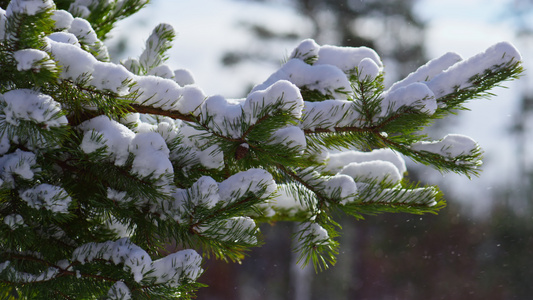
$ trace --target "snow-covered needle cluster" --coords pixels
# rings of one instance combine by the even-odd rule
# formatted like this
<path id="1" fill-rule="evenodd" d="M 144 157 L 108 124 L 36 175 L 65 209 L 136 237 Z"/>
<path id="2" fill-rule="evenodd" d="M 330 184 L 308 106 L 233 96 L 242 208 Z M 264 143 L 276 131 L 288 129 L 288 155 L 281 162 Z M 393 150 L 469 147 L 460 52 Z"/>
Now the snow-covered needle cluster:
<path id="1" fill-rule="evenodd" d="M 277 72 L 253 88 L 245 99 L 227 99 L 219 95 L 208 96 L 196 85 L 190 71 L 168 67 L 165 54 L 176 34 L 170 24 L 157 25 L 139 57 L 112 64 L 104 42 L 115 22 L 145 6 L 146 0 L 73 1 L 15 0 L 0 10 L 0 296 L 30 299 L 189 299 L 200 285 L 196 282 L 202 272 L 202 257 L 240 261 L 248 249 L 261 243 L 259 223 L 290 221 L 297 222 L 295 237 L 302 264 L 311 261 L 320 270 L 336 261 L 338 227 L 331 215 L 339 210 L 360 220 L 364 215 L 386 212 L 435 213 L 445 205 L 436 186 L 421 187 L 404 179 L 406 158 L 446 171 L 475 175 L 481 162 L 481 149 L 471 138 L 456 133 L 431 139 L 420 132 L 434 121 L 462 108 L 465 101 L 489 95 L 488 90 L 506 80 L 516 78 L 521 71 L 521 55 L 509 43 L 500 43 L 471 58 L 463 59 L 453 52 L 433 60 L 386 90 L 383 84 L 384 67 L 377 53 L 370 48 L 350 48 L 320 45 L 309 39 L 300 43 Z"/>

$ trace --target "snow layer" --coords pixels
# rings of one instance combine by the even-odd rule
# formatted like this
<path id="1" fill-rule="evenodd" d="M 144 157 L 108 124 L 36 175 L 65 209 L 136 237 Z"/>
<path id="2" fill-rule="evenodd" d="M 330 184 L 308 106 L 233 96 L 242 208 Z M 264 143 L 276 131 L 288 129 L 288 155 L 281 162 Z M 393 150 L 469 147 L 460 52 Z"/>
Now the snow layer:
<path id="1" fill-rule="evenodd" d="M 293 50 L 290 56 L 290 58 L 295 58 L 299 59 L 303 61 L 310 59 L 315 59 L 318 57 L 318 53 L 320 49 L 320 46 L 312 39 L 305 39 Z"/>
<path id="2" fill-rule="evenodd" d="M 429 89 L 428 86 L 422 83 L 415 82 L 404 87 L 400 87 L 384 94 L 381 105 L 382 111 L 381 116 L 385 116 L 397 110 L 402 107 L 410 107 L 420 111 L 421 112 L 430 115 L 434 114 L 437 108 L 437 102 L 432 90 Z"/>
<path id="3" fill-rule="evenodd" d="M 35 15 L 44 11 L 55 8 L 55 3 L 51 0 L 14 0 L 9 3 L 5 13 L 9 16 L 14 14 L 18 14 Z"/>
<path id="4" fill-rule="evenodd" d="M 277 187 L 272 175 L 263 169 L 250 169 L 238 173 L 221 182 L 219 185 L 219 190 L 220 200 L 225 202 L 225 205 L 228 205 L 250 193 L 264 199 L 274 193 Z"/>
<path id="5" fill-rule="evenodd" d="M 340 203 L 343 204 L 353 201 L 354 197 L 358 190 L 355 182 L 353 178 L 347 175 L 342 174 L 338 174 L 331 177 L 321 184 L 321 186 L 325 195 L 330 198 L 339 200 L 340 198 Z"/>
<path id="6" fill-rule="evenodd" d="M 254 220 L 249 217 L 232 217 L 227 219 L 198 227 L 197 231 L 204 236 L 212 238 L 216 240 L 236 243 L 257 244 L 257 239 L 255 235 L 257 230 Z"/>
<path id="7" fill-rule="evenodd" d="M 277 186 L 271 174 L 261 169 L 250 169 L 233 175 L 219 184 L 212 177 L 203 176 L 193 184 L 193 186 L 187 189 L 178 189 L 172 194 L 174 201 L 169 203 L 162 203 L 162 210 L 180 223 L 189 219 L 193 211 L 197 210 L 198 206 L 209 209 L 219 205 L 223 207 L 228 206 L 246 197 L 256 197 L 262 199 L 266 199 L 272 196 L 276 190 Z"/>
<path id="8" fill-rule="evenodd" d="M 12 282 L 28 283 L 35 282 L 41 282 L 50 280 L 56 277 L 59 273 L 59 269 L 52 267 L 47 268 L 46 270 L 38 274 L 34 274 L 23 272 L 19 272 L 9 265 L 12 263 L 10 261 L 6 261 L 0 264 L 0 272 L 4 272 L 4 270 L 8 270 L 7 272 L 9 277 Z"/>
<path id="9" fill-rule="evenodd" d="M 68 32 L 74 34 L 78 39 L 81 42 L 88 45 L 93 45 L 99 41 L 97 36 L 95 32 L 92 28 L 90 23 L 86 20 L 81 18 L 76 17 L 71 21 L 69 25 Z"/>
<path id="10" fill-rule="evenodd" d="M 6 21 L 7 23 L 6 11 L 1 8 L 0 9 L 0 41 L 2 41 L 5 39 L 6 35 Z"/>
<path id="11" fill-rule="evenodd" d="M 379 160 L 372 161 L 368 161 L 359 163 L 353 162 L 346 165 L 339 173 L 348 175 L 358 181 L 370 182 L 375 181 L 379 182 L 386 181 L 389 183 L 396 184 L 400 182 L 403 177 L 400 173 L 398 169 L 392 162 Z"/>
<path id="12" fill-rule="evenodd" d="M 32 152 L 28 152 L 16 149 L 14 153 L 7 154 L 0 157 L 0 177 L 2 181 L 0 183 L 7 184 L 11 187 L 14 187 L 15 181 L 15 176 L 24 179 L 28 180 L 32 179 L 35 173 L 40 170 L 36 166 L 36 155 Z"/>
<path id="13" fill-rule="evenodd" d="M 352 150 L 344 151 L 336 153 L 330 153 L 329 160 L 324 170 L 334 174 L 339 172 L 347 165 L 351 163 L 360 163 L 372 161 L 387 161 L 392 163 L 397 169 L 400 174 L 404 174 L 406 171 L 405 161 L 401 155 L 390 149 L 385 148 L 381 149 L 377 149 L 369 152 L 364 152 Z"/>
<path id="14" fill-rule="evenodd" d="M 173 175 L 173 169 L 172 164 L 169 159 L 169 150 L 164 139 L 157 132 L 148 132 L 144 133 L 139 133 L 134 137 L 129 146 L 129 151 L 135 155 L 132 167 L 132 173 L 137 174 L 141 177 L 150 177 L 156 179 L 164 175 Z"/>
<path id="15" fill-rule="evenodd" d="M 324 95 L 328 95 L 335 99 L 347 100 L 347 95 L 351 90 L 351 85 L 343 71 L 334 65 L 321 64 L 310 65 L 297 58 L 290 60 L 282 66 L 279 70 L 274 73 L 263 83 L 255 86 L 252 91 L 256 91 L 263 90 L 267 88 L 280 80 L 288 80 L 300 88 L 305 88 L 310 90 L 317 91 Z"/>
<path id="16" fill-rule="evenodd" d="M 311 102 L 305 101 L 302 118 L 298 125 L 301 128 L 305 130 L 313 130 L 316 128 L 329 129 L 333 131 L 335 127 L 342 127 L 356 124 L 360 120 L 361 116 L 353 107 L 353 102 L 345 100 L 324 100 L 326 101 Z"/>
<path id="17" fill-rule="evenodd" d="M 50 34 L 47 38 L 53 41 L 60 43 L 70 44 L 76 46 L 76 47 L 81 48 L 81 46 L 77 38 L 74 34 L 66 32 L 55 32 Z"/>
<path id="18" fill-rule="evenodd" d="M 320 245 L 327 245 L 329 242 L 329 235 L 327 231 L 317 223 L 311 222 L 307 222 L 299 225 L 300 231 L 298 235 L 308 240 L 311 244 Z"/>
<path id="19" fill-rule="evenodd" d="M 107 154 L 112 158 L 116 165 L 121 166 L 125 164 L 129 154 L 129 146 L 135 136 L 135 133 L 123 125 L 113 120 L 106 116 L 99 116 L 82 123 L 78 128 L 85 132 L 80 147 L 86 153 L 91 153 L 104 146 Z"/>
<path id="20" fill-rule="evenodd" d="M 0 102 L 4 103 L 3 112 L 5 116 L 5 121 L 15 126 L 19 125 L 21 121 L 28 121 L 44 125 L 43 128 L 56 127 L 66 125 L 68 122 L 67 118 L 63 115 L 61 115 L 61 109 L 60 104 L 51 97 L 33 90 L 25 89 L 17 89 L 4 93 L 0 98 Z"/>
<path id="21" fill-rule="evenodd" d="M 184 86 L 194 84 L 195 82 L 194 78 L 190 70 L 184 69 L 176 69 L 178 70 L 174 70 L 174 79 L 180 86 Z"/>
<path id="22" fill-rule="evenodd" d="M 126 284 L 122 281 L 117 281 L 110 289 L 107 295 L 107 299 L 112 300 L 127 300 L 131 299 L 131 293 L 129 289 Z"/>
<path id="23" fill-rule="evenodd" d="M 294 148 L 298 151 L 304 150 L 306 147 L 306 138 L 304 133 L 298 126 L 290 126 L 284 127 L 274 132 L 271 137 L 271 140 L 268 141 L 269 144 L 275 144 L 282 145 L 288 148 Z"/>
<path id="24" fill-rule="evenodd" d="M 366 47 L 343 47 L 327 45 L 322 45 L 318 53 L 318 59 L 315 64 L 324 64 L 336 66 L 345 72 L 350 72 L 360 65 L 361 61 L 368 58 L 374 62 L 376 66 L 381 69 L 383 66 L 378 55 L 373 49 Z"/>
<path id="25" fill-rule="evenodd" d="M 73 23 L 74 18 L 68 11 L 62 10 L 54 10 L 52 14 L 51 19 L 55 21 L 54 28 L 54 29 L 59 30 L 67 30 L 70 28 L 72 21 Z"/>
<path id="26" fill-rule="evenodd" d="M 146 42 L 146 47 L 142 54 L 140 55 L 139 60 L 140 64 L 145 71 L 149 71 L 158 66 L 163 62 L 163 57 L 162 53 L 168 45 L 170 41 L 167 39 L 168 35 L 175 33 L 173 28 L 170 24 L 162 23 L 156 26 L 149 37 Z"/>
<path id="27" fill-rule="evenodd" d="M 22 216 L 18 214 L 11 214 L 4 217 L 4 224 L 5 224 L 10 227 L 11 230 L 14 230 L 24 225 L 24 221 Z"/>
<path id="28" fill-rule="evenodd" d="M 135 85 L 132 90 L 137 94 L 136 103 L 143 105 L 157 107 L 166 110 L 176 110 L 184 114 L 194 113 L 197 108 L 202 104 L 206 97 L 204 93 L 198 87 L 191 85 L 182 87 L 173 80 L 149 75 L 150 76 L 135 76 Z"/>
<path id="29" fill-rule="evenodd" d="M 250 93 L 246 99 L 233 99 L 229 100 L 219 96 L 214 96 L 207 98 L 200 108 L 200 115 L 202 122 L 206 122 L 208 127 L 221 134 L 233 138 L 241 138 L 247 128 L 240 125 L 243 122 L 250 126 L 256 124 L 260 117 L 280 111 L 289 113 L 295 118 L 300 118 L 303 106 L 303 101 L 300 92 L 296 86 L 285 80 L 280 80 L 263 90 L 258 90 Z"/>
<path id="30" fill-rule="evenodd" d="M 187 162 L 186 168 L 199 164 L 210 169 L 218 169 L 224 167 L 224 158 L 223 153 L 217 144 L 206 147 L 204 143 L 200 137 L 207 133 L 204 131 L 200 131 L 185 123 L 183 123 L 180 128 L 179 132 L 183 138 L 182 143 L 173 154 L 174 157 L 178 157 Z"/>
<path id="31" fill-rule="evenodd" d="M 261 207 L 267 209 L 267 213 L 270 213 L 272 215 L 279 211 L 283 213 L 287 213 L 292 215 L 303 212 L 309 213 L 315 210 L 316 206 L 316 198 L 311 196 L 301 196 L 299 192 L 301 192 L 302 188 L 295 185 L 280 184 L 273 198 Z"/>
<path id="32" fill-rule="evenodd" d="M 436 76 L 427 83 L 428 87 L 432 90 L 437 99 L 445 96 L 458 90 L 471 88 L 475 88 L 470 81 L 472 77 L 479 74 L 483 74 L 488 70 L 496 69 L 506 67 L 513 63 L 521 61 L 521 56 L 517 49 L 508 42 L 501 42 L 490 47 L 485 51 L 470 58 L 457 63 L 443 72 Z"/>
<path id="33" fill-rule="evenodd" d="M 60 78 L 74 81 L 78 83 L 87 82 L 88 85 L 103 91 L 110 91 L 122 95 L 128 94 L 129 89 L 128 84 L 133 81 L 134 75 L 122 66 L 112 63 L 98 61 L 94 56 L 73 44 L 60 42 L 47 38 L 50 52 L 61 68 Z"/>
<path id="34" fill-rule="evenodd" d="M 77 261 L 83 264 L 90 262 L 96 259 L 106 260 L 118 264 L 124 264 L 124 271 L 129 271 L 133 276 L 134 280 L 139 283 L 144 280 L 148 282 L 154 282 L 158 284 L 167 284 L 171 286 L 179 286 L 183 280 L 190 280 L 195 281 L 202 272 L 201 265 L 201 256 L 193 250 L 189 249 L 176 252 L 155 261 L 152 260 L 147 252 L 138 246 L 134 244 L 125 237 L 114 242 L 110 241 L 102 243 L 87 243 L 75 249 L 73 253 L 72 260 Z"/>
<path id="35" fill-rule="evenodd" d="M 25 71 L 32 70 L 35 72 L 39 72 L 42 67 L 47 65 L 52 66 L 55 64 L 51 61 L 49 55 L 45 52 L 40 50 L 34 49 L 23 49 L 25 50 L 20 50 L 13 53 L 13 56 L 17 62 L 17 71 Z"/>
<path id="36" fill-rule="evenodd" d="M 21 199 L 27 202 L 28 206 L 29 206 L 35 209 L 45 209 L 55 213 L 68 213 L 68 207 L 72 199 L 65 190 L 61 187 L 48 184 L 41 184 L 34 187 L 21 192 L 20 195 Z"/>
<path id="37" fill-rule="evenodd" d="M 402 87 L 404 87 L 412 83 L 429 81 L 434 77 L 447 69 L 453 65 L 459 62 L 463 59 L 459 54 L 453 52 L 449 52 L 437 58 L 431 60 L 424 65 L 420 67 L 414 72 L 410 73 L 406 78 L 393 84 L 388 91 L 392 91 Z"/>
<path id="38" fill-rule="evenodd" d="M 438 154 L 447 157 L 454 158 L 463 155 L 470 155 L 479 149 L 479 145 L 470 137 L 458 134 L 450 134 L 445 136 L 442 140 L 438 141 L 430 142 L 425 142 L 425 141 L 416 143 L 411 146 L 411 149 L 417 151 L 426 151 Z"/>

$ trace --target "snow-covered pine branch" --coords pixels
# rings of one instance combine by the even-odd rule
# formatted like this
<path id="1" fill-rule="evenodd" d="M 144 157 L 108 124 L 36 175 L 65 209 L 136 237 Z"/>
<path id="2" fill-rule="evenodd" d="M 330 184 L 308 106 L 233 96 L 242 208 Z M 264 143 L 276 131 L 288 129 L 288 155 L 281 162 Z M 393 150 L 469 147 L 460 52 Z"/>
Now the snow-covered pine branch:
<path id="1" fill-rule="evenodd" d="M 294 236 L 302 264 L 312 262 L 318 270 L 334 264 L 338 246 L 338 227 L 332 213 L 339 210 L 356 218 L 384 212 L 435 213 L 445 205 L 436 186 L 423 187 L 404 179 L 406 157 L 443 171 L 477 175 L 482 151 L 473 139 L 456 133 L 430 139 L 420 132 L 435 120 L 460 109 L 466 101 L 489 95 L 489 89 L 521 74 L 520 53 L 509 43 L 500 43 L 471 58 L 463 59 L 453 52 L 433 60 L 387 89 L 383 86 L 384 66 L 374 49 L 319 45 L 312 40 L 304 40 L 281 67 L 243 99 L 228 99 L 219 95 L 206 95 L 186 69 L 173 70 L 165 61 L 175 33 L 169 24 L 160 24 L 148 38 L 142 55 L 117 64 L 111 62 L 104 41 L 113 23 L 145 6 L 146 0 L 90 1 L 14 0 L 0 11 L 0 247 L 0 291 L 36 299 L 79 298 L 142 299 L 153 296 L 159 299 L 190 298 L 199 286 L 202 256 L 240 262 L 249 248 L 260 244 L 259 222 L 296 221 L 299 229 Z M 169 253 L 164 245 L 173 243 L 178 247 Z"/>

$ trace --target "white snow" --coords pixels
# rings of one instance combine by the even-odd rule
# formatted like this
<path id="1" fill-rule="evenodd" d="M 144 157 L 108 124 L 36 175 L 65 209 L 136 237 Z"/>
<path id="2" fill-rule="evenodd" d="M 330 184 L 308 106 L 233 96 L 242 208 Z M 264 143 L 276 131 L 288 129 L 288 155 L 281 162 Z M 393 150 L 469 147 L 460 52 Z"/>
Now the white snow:
<path id="1" fill-rule="evenodd" d="M 378 76 L 381 71 L 382 67 L 381 67 L 372 59 L 367 57 L 363 59 L 362 59 L 360 63 L 358 64 L 359 80 L 363 81 L 373 81 Z"/>
<path id="2" fill-rule="evenodd" d="M 190 70 L 184 69 L 176 69 L 178 70 L 174 70 L 174 79 L 180 86 L 184 86 L 194 84 L 195 82 L 194 78 Z"/>
<path id="3" fill-rule="evenodd" d="M 206 99 L 200 108 L 200 113 L 201 121 L 206 122 L 208 126 L 214 131 L 226 136 L 233 138 L 240 138 L 244 133 L 247 128 L 240 125 L 243 122 L 250 126 L 256 124 L 260 116 L 268 114 L 274 114 L 277 109 L 289 113 L 296 118 L 300 118 L 303 105 L 303 101 L 297 87 L 288 81 L 281 80 L 276 82 L 264 90 L 260 90 L 252 92 L 248 95 L 246 99 L 226 99 L 221 96 L 212 96 Z M 302 139 L 299 139 L 300 144 Z"/>
<path id="4" fill-rule="evenodd" d="M 158 66 L 153 68 L 147 72 L 147 75 L 151 75 L 169 79 L 174 79 L 174 71 L 168 65 L 164 64 Z"/>
<path id="5" fill-rule="evenodd" d="M 66 32 L 54 32 L 49 35 L 48 38 L 49 39 L 56 42 L 61 43 L 70 44 L 76 46 L 80 49 L 81 46 L 77 38 L 74 34 Z"/>
<path id="6" fill-rule="evenodd" d="M 106 116 L 99 116 L 79 124 L 79 129 L 85 132 L 80 147 L 86 153 L 91 153 L 102 147 L 106 147 L 106 152 L 114 161 L 117 166 L 121 166 L 125 164 L 129 154 L 129 146 L 131 142 L 135 137 L 135 133 L 123 125 L 113 120 Z"/>
<path id="7" fill-rule="evenodd" d="M 329 242 L 329 235 L 327 231 L 321 226 L 317 223 L 313 222 L 300 223 L 299 227 L 301 231 L 299 234 L 302 238 L 309 239 L 310 243 L 320 245 L 327 245 Z"/>
<path id="8" fill-rule="evenodd" d="M 63 79 L 71 80 L 77 83 L 87 81 L 87 84 L 97 89 L 104 91 L 110 91 L 124 96 L 129 90 L 127 86 L 134 79 L 134 75 L 128 71 L 123 66 L 112 63 L 98 61 L 94 56 L 75 45 L 71 44 L 73 42 L 70 36 L 62 35 L 56 36 L 53 37 L 62 42 L 57 42 L 50 38 L 47 38 L 51 54 L 62 68 L 60 76 Z"/>
<path id="9" fill-rule="evenodd" d="M 457 63 L 443 72 L 436 76 L 427 83 L 428 87 L 432 90 L 437 99 L 461 89 L 475 88 L 470 81 L 473 76 L 484 73 L 488 70 L 502 68 L 512 63 L 516 63 L 522 60 L 520 53 L 514 46 L 507 42 L 501 42 L 489 47 L 487 50 L 472 57 Z"/>
<path id="10" fill-rule="evenodd" d="M 267 204 L 268 207 L 272 207 L 276 211 L 280 209 L 290 214 L 294 214 L 298 212 L 308 212 L 312 210 L 316 205 L 316 201 L 313 201 L 313 198 L 299 199 L 298 188 L 294 186 L 284 184 L 280 184 L 273 198 Z"/>
<path id="11" fill-rule="evenodd" d="M 107 299 L 112 300 L 127 300 L 131 299 L 131 293 L 129 289 L 126 284 L 122 281 L 117 281 L 110 289 L 107 295 Z"/>
<path id="12" fill-rule="evenodd" d="M 153 132 L 146 132 L 144 133 L 138 133 L 132 140 L 129 148 L 130 152 L 134 154 L 134 158 L 132 168 L 132 173 L 139 175 L 141 177 L 149 177 L 157 179 L 164 175 L 173 176 L 173 166 L 169 159 L 169 150 L 165 141 L 160 134 Z"/>
<path id="13" fill-rule="evenodd" d="M 14 175 L 22 178 L 28 180 L 32 179 L 35 173 L 39 171 L 39 169 L 35 167 L 36 163 L 36 155 L 32 152 L 28 152 L 16 149 L 14 153 L 7 154 L 0 157 L 0 177 L 3 181 L 5 185 L 6 182 L 9 186 L 14 187 Z"/>
<path id="14" fill-rule="evenodd" d="M 129 197 L 128 197 L 126 192 L 124 191 L 119 191 L 112 189 L 108 187 L 107 190 L 107 198 L 109 199 L 120 203 L 125 202 L 129 202 L 134 199 L 132 199 Z"/>
<path id="15" fill-rule="evenodd" d="M 182 279 L 196 280 L 202 271 L 201 266 L 201 257 L 193 250 L 188 249 L 179 251 L 157 260 L 153 261 L 145 250 L 134 244 L 125 237 L 114 242 L 110 241 L 102 243 L 87 243 L 75 249 L 73 253 L 72 260 L 77 261 L 83 264 L 97 259 L 106 260 L 118 264 L 124 264 L 124 271 L 129 271 L 133 276 L 135 281 L 139 283 L 144 280 L 175 286 L 179 286 Z"/>
<path id="16" fill-rule="evenodd" d="M 446 157 L 453 158 L 457 157 L 461 155 L 471 155 L 475 151 L 479 149 L 479 145 L 470 137 L 458 134 L 450 134 L 445 136 L 442 140 L 438 141 L 428 142 L 424 141 L 416 143 L 411 146 L 411 149 L 417 151 L 426 151 L 438 154 Z"/>
<path id="17" fill-rule="evenodd" d="M 298 125 L 303 129 L 315 130 L 315 128 L 329 129 L 333 131 L 335 127 L 342 127 L 356 124 L 361 120 L 361 115 L 354 109 L 353 102 L 345 100 L 327 100 L 323 101 L 313 102 L 305 101 L 302 118 Z"/>
<path id="18" fill-rule="evenodd" d="M 403 177 L 396 166 L 392 162 L 379 160 L 375 160 L 373 161 L 368 161 L 359 163 L 353 162 L 346 165 L 339 173 L 347 175 L 353 178 L 357 181 L 374 181 L 381 182 L 385 180 L 389 183 L 396 184 L 400 182 Z"/>
<path id="19" fill-rule="evenodd" d="M 429 81 L 434 77 L 447 69 L 453 65 L 459 62 L 463 59 L 459 54 L 453 52 L 449 52 L 437 58 L 431 60 L 424 65 L 420 67 L 414 72 L 410 74 L 402 80 L 395 83 L 390 87 L 388 91 L 392 91 L 401 87 L 404 87 L 412 83 Z"/>
<path id="20" fill-rule="evenodd" d="M 83 44 L 92 45 L 99 41 L 95 32 L 92 28 L 90 23 L 86 20 L 81 18 L 75 17 L 70 23 L 70 27 L 68 28 L 68 32 L 73 34 L 77 37 L 79 41 L 85 43 Z"/>
<path id="21" fill-rule="evenodd" d="M 41 184 L 34 187 L 21 192 L 20 193 L 20 197 L 31 207 L 35 209 L 39 209 L 43 208 L 52 212 L 57 213 L 68 213 L 68 207 L 72 199 L 65 190 L 61 187 L 48 184 Z"/>
<path id="22" fill-rule="evenodd" d="M 3 110 L 5 117 L 5 121 L 15 126 L 19 125 L 21 121 L 29 121 L 44 125 L 44 128 L 55 127 L 59 127 L 67 124 L 68 122 L 67 118 L 63 115 L 61 115 L 61 109 L 60 104 L 51 97 L 33 90 L 25 89 L 17 89 L 4 93 L 0 98 L 0 102 L 4 103 Z"/>
<path id="23" fill-rule="evenodd" d="M 93 70 L 92 77 L 88 84 L 102 91 L 109 91 L 114 92 L 120 95 L 126 95 L 129 91 L 128 84 L 132 82 L 134 77 L 126 68 L 121 65 L 116 64 L 107 62 L 98 62 L 94 65 Z"/>
<path id="24" fill-rule="evenodd" d="M 295 58 L 300 59 L 303 61 L 313 58 L 317 58 L 320 47 L 313 39 L 305 39 L 293 50 L 290 56 L 290 58 Z"/>
<path id="25" fill-rule="evenodd" d="M 284 127 L 274 132 L 271 137 L 272 139 L 267 143 L 272 144 L 281 144 L 286 147 L 290 148 L 294 148 L 301 151 L 306 148 L 306 138 L 304 133 L 298 126 L 290 126 Z"/>
<path id="26" fill-rule="evenodd" d="M 50 46 L 50 52 L 59 65 L 62 67 L 62 71 L 60 75 L 61 78 L 78 82 L 82 81 L 85 78 L 92 75 L 94 71 L 94 66 L 97 62 L 96 58 L 89 53 L 76 46 L 69 43 L 57 42 L 49 38 L 47 40 Z"/>
<path id="27" fill-rule="evenodd" d="M 381 149 L 377 149 L 369 152 L 350 150 L 334 153 L 330 153 L 329 160 L 324 170 L 334 174 L 339 172 L 347 165 L 353 162 L 360 163 L 371 161 L 387 161 L 392 163 L 397 169 L 400 174 L 404 174 L 406 171 L 405 161 L 401 155 L 394 151 L 388 148 Z"/>
<path id="28" fill-rule="evenodd" d="M 322 45 L 318 53 L 318 59 L 315 64 L 323 64 L 336 66 L 344 72 L 347 73 L 353 70 L 366 58 L 371 59 L 380 70 L 383 66 L 381 60 L 377 53 L 374 50 L 367 47 L 343 47 L 327 45 Z"/>
<path id="29" fill-rule="evenodd" d="M 218 240 L 236 243 L 257 244 L 257 237 L 254 235 L 257 229 L 254 220 L 249 217 L 232 217 L 215 223 L 199 226 L 197 229 L 200 234 Z"/>
<path id="30" fill-rule="evenodd" d="M 6 35 L 6 26 L 7 22 L 6 11 L 1 8 L 0 9 L 0 41 L 2 41 L 5 39 Z"/>
<path id="31" fill-rule="evenodd" d="M 206 97 L 203 92 L 197 87 L 193 85 L 189 85 L 182 87 L 173 80 L 149 75 L 147 76 L 135 76 L 135 85 L 131 90 L 139 95 L 136 99 L 137 104 L 156 107 L 166 110 L 176 110 L 183 114 L 195 113 L 195 111 L 202 103 Z"/>
<path id="32" fill-rule="evenodd" d="M 174 153 L 175 156 L 182 156 L 193 165 L 198 162 L 205 167 L 211 169 L 218 169 L 224 167 L 224 159 L 223 154 L 218 145 L 213 145 L 206 148 L 199 137 L 206 132 L 204 131 L 200 131 L 186 124 L 182 124 L 180 128 L 180 133 L 183 137 L 183 145 L 175 150 L 179 153 Z"/>
<path id="33" fill-rule="evenodd" d="M 358 191 L 357 186 L 353 178 L 347 175 L 342 174 L 338 174 L 331 177 L 321 184 L 323 191 L 328 198 L 335 199 L 340 199 L 340 203 L 343 204 L 348 202 L 353 201 L 353 198 Z"/>
<path id="34" fill-rule="evenodd" d="M 403 87 L 398 88 L 389 92 L 385 93 L 381 105 L 382 111 L 380 116 L 385 116 L 397 110 L 402 107 L 411 107 L 423 113 L 430 115 L 434 114 L 437 108 L 437 102 L 432 90 L 429 89 L 428 86 L 422 83 L 415 82 Z"/>
<path id="35" fill-rule="evenodd" d="M 57 30 L 68 30 L 73 22 L 74 18 L 68 11 L 62 10 L 54 10 L 52 14 L 51 19 L 55 21 L 54 28 Z"/>
<path id="36" fill-rule="evenodd" d="M 163 60 L 161 56 L 161 52 L 167 45 L 168 41 L 164 36 L 174 32 L 173 28 L 170 24 L 162 23 L 155 27 L 152 33 L 149 37 L 146 42 L 146 48 L 142 53 L 139 58 L 140 65 L 142 66 L 145 71 L 149 71 L 161 64 Z"/>
<path id="37" fill-rule="evenodd" d="M 212 178 L 207 176 L 203 176 L 188 189 L 176 189 L 172 196 L 174 200 L 172 203 L 162 203 L 163 210 L 173 218 L 180 222 L 189 218 L 194 210 L 199 206 L 206 208 L 212 208 L 217 205 L 228 206 L 232 204 L 246 196 L 253 196 L 262 199 L 266 199 L 272 196 L 276 190 L 277 186 L 271 174 L 261 169 L 250 169 L 233 175 L 219 184 Z"/>
<path id="38" fill-rule="evenodd" d="M 9 16 L 14 14 L 18 14 L 35 15 L 39 13 L 43 12 L 49 9 L 54 9 L 56 4 L 51 0 L 14 0 L 9 3 L 5 13 Z"/>
<path id="39" fill-rule="evenodd" d="M 178 203 L 182 203 L 184 201 L 190 201 L 196 206 L 200 205 L 208 208 L 212 208 L 219 203 L 220 199 L 219 190 L 219 184 L 212 178 L 208 176 L 202 176 L 194 183 L 192 187 L 186 190 L 184 189 L 178 189 L 174 196 Z"/>
<path id="40" fill-rule="evenodd" d="M 93 2 L 90 0 L 75 0 L 69 7 L 68 11 L 74 15 L 82 18 L 86 18 L 89 17 L 90 13 L 90 8 L 89 8 Z"/>
<path id="41" fill-rule="evenodd" d="M 48 65 L 54 65 L 54 62 L 50 60 L 49 55 L 45 52 L 40 50 L 34 49 L 25 49 L 23 50 L 19 50 L 13 53 L 13 56 L 17 62 L 17 71 L 23 71 L 32 70 L 35 72 L 39 72 L 42 67 Z"/>
<path id="42" fill-rule="evenodd" d="M 264 199 L 268 197 L 276 191 L 277 187 L 272 175 L 263 169 L 248 169 L 250 170 L 243 171 L 233 175 L 219 184 L 219 190 L 220 200 L 225 202 L 226 206 L 249 193 L 251 193 Z"/>
<path id="43" fill-rule="evenodd" d="M 300 88 L 305 88 L 319 92 L 324 95 L 328 95 L 335 99 L 347 100 L 347 95 L 351 90 L 351 85 L 343 71 L 334 65 L 324 64 L 320 64 L 310 65 L 299 59 L 293 58 L 283 65 L 279 70 L 274 73 L 263 83 L 255 86 L 252 91 L 264 90 L 280 80 L 288 80 Z"/>
<path id="44" fill-rule="evenodd" d="M 18 214 L 11 214 L 4 217 L 4 224 L 5 224 L 10 227 L 11 230 L 14 230 L 24 225 L 24 221 L 22 216 Z"/>

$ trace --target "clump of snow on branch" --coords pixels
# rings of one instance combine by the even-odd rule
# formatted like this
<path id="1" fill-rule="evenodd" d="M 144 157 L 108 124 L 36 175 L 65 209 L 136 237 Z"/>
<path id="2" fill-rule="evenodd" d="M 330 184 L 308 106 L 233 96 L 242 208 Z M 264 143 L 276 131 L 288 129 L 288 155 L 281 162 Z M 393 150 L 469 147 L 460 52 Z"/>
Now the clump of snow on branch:
<path id="1" fill-rule="evenodd" d="M 48 184 L 42 184 L 26 190 L 20 193 L 20 197 L 31 207 L 35 209 L 45 209 L 55 213 L 68 213 L 68 209 L 69 205 L 72 200 L 66 191 L 61 187 Z"/>
<path id="2" fill-rule="evenodd" d="M 442 140 L 430 142 L 424 141 L 413 144 L 410 148 L 416 151 L 425 151 L 434 153 L 450 158 L 455 158 L 462 155 L 466 156 L 471 154 L 474 152 L 479 150 L 479 145 L 470 137 L 458 134 L 450 134 L 445 136 Z"/>
<path id="3" fill-rule="evenodd" d="M 10 2 L 6 10 L 6 15 L 19 14 L 34 15 L 47 10 L 55 7 L 54 1 L 50 0 L 15 0 Z"/>
<path id="4" fill-rule="evenodd" d="M 55 64 L 50 58 L 50 56 L 45 52 L 40 50 L 34 49 L 22 49 L 24 50 L 19 50 L 15 52 L 13 56 L 17 62 L 17 70 L 22 71 L 26 71 L 31 70 L 35 72 L 39 72 L 42 67 L 52 69 Z"/>
<path id="5" fill-rule="evenodd" d="M 123 281 L 117 281 L 109 290 L 107 295 L 108 299 L 113 300 L 127 300 L 131 299 L 131 291 Z"/>
<path id="6" fill-rule="evenodd" d="M 62 126 L 68 124 L 67 118 L 63 115 L 61 115 L 61 108 L 59 103 L 49 96 L 29 89 L 15 89 L 0 95 L 0 104 L 2 108 L 5 121 L 15 126 L 19 125 L 21 121 L 30 121 L 35 123 L 42 124 L 45 128 Z"/>
<path id="7" fill-rule="evenodd" d="M 18 214 L 11 214 L 4 217 L 4 224 L 5 224 L 10 227 L 11 230 L 14 230 L 24 225 L 24 221 L 22 216 Z"/>
<path id="8" fill-rule="evenodd" d="M 6 154 L 0 157 L 0 177 L 3 184 L 7 184 L 11 187 L 14 187 L 15 181 L 15 176 L 19 177 L 26 180 L 31 180 L 34 176 L 35 172 L 40 171 L 36 166 L 36 155 L 32 152 L 28 152 L 16 149 L 14 153 Z"/>
<path id="9" fill-rule="evenodd" d="M 201 257 L 193 250 L 188 249 L 179 251 L 154 261 L 153 262 L 148 253 L 138 246 L 134 244 L 125 237 L 116 241 L 109 241 L 102 243 L 91 243 L 85 244 L 75 249 L 72 256 L 72 261 L 77 261 L 83 264 L 90 262 L 96 259 L 109 261 L 115 264 L 124 264 L 124 270 L 130 272 L 133 276 L 134 280 L 139 283 L 145 280 L 149 282 L 152 281 L 158 284 L 165 284 L 171 286 L 179 286 L 184 279 L 195 281 L 202 272 L 201 265 Z"/>

